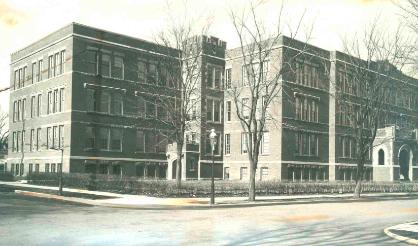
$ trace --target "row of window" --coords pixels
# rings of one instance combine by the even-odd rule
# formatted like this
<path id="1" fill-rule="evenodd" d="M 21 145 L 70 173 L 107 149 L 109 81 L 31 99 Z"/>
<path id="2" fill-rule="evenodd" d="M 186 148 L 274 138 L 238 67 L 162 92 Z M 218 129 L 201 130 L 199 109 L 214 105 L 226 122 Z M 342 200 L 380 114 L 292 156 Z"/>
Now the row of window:
<path id="1" fill-rule="evenodd" d="M 319 76 L 318 67 L 314 65 L 305 63 L 297 62 L 296 65 L 295 78 L 295 82 L 298 84 L 316 88 L 319 88 Z"/>
<path id="2" fill-rule="evenodd" d="M 14 72 L 13 87 L 14 89 L 18 89 L 27 86 L 29 81 L 32 84 L 43 80 L 43 74 L 45 71 L 43 65 L 43 59 L 38 59 L 40 60 L 32 62 L 31 69 L 31 73 L 28 77 L 28 70 L 27 66 L 24 66 L 15 70 Z M 52 78 L 61 74 L 65 73 L 65 50 L 62 50 L 56 53 L 49 56 L 48 57 L 47 78 Z"/>
<path id="3" fill-rule="evenodd" d="M 57 126 L 47 127 L 47 134 L 46 145 L 47 149 L 60 149 L 64 147 L 64 125 L 59 125 Z M 26 146 L 26 131 L 24 130 L 22 131 L 16 131 L 12 132 L 12 152 L 25 152 Z M 30 129 L 29 135 L 28 152 L 32 152 L 41 150 L 42 145 L 41 138 L 41 127 L 36 129 Z"/>
<path id="4" fill-rule="evenodd" d="M 318 122 L 319 118 L 318 116 L 319 112 L 319 105 L 318 107 L 319 102 L 318 99 L 305 96 L 297 95 L 295 98 L 295 113 L 296 119 L 301 120 L 312 122 Z"/>
<path id="5" fill-rule="evenodd" d="M 136 150 L 137 152 L 146 153 L 166 153 L 166 148 L 168 144 L 168 139 L 166 135 L 165 134 L 151 131 L 137 130 L 136 135 Z"/>
<path id="6" fill-rule="evenodd" d="M 123 129 L 119 128 L 102 127 L 90 126 L 86 126 L 86 137 L 85 148 L 89 150 L 96 150 L 96 149 L 104 151 L 115 151 L 120 152 L 122 151 Z"/>
<path id="7" fill-rule="evenodd" d="M 260 154 L 264 155 L 268 155 L 270 153 L 269 148 L 270 143 L 269 145 L 270 140 L 269 136 L 269 132 L 263 132 L 262 138 L 260 144 Z M 251 140 L 248 138 L 250 137 L 249 133 L 241 133 L 241 154 L 249 153 L 248 152 L 248 146 L 249 142 L 247 141 Z M 225 146 L 225 152 L 226 154 L 230 154 L 230 149 L 231 149 L 230 144 L 230 140 L 229 141 L 229 147 Z M 224 137 L 230 139 L 230 137 L 229 135 L 228 137 Z M 227 152 L 226 153 L 227 148 L 229 151 Z"/>
<path id="8" fill-rule="evenodd" d="M 24 174 L 25 165 L 22 162 L 21 164 L 15 163 L 17 164 L 12 163 L 10 169 L 11 167 L 10 172 L 15 176 L 23 176 Z M 44 167 L 44 172 L 47 173 L 59 173 L 61 168 L 61 163 L 46 163 Z M 40 171 L 40 164 L 36 164 L 30 163 L 28 165 L 28 172 L 29 174 L 34 173 L 39 173 Z"/>
<path id="9" fill-rule="evenodd" d="M 105 77 L 110 77 L 122 79 L 124 78 L 124 60 L 122 55 L 117 53 L 113 53 L 109 51 L 104 50 L 100 51 L 96 49 L 87 49 L 86 51 L 85 60 L 86 64 L 86 68 L 89 73 L 95 74 L 99 74 Z"/>
<path id="10" fill-rule="evenodd" d="M 350 136 L 340 136 L 339 138 L 340 154 L 339 156 L 343 158 L 350 158 L 352 159 L 357 158 L 357 146 L 356 148 L 357 141 L 354 137 Z M 366 160 L 371 160 L 372 156 L 372 151 L 368 150 L 366 156 Z"/>
<path id="11" fill-rule="evenodd" d="M 86 97 L 87 111 L 98 112 L 109 114 L 119 115 L 123 115 L 124 101 L 121 93 L 119 92 L 107 90 L 101 90 L 90 88 L 86 88 Z"/>
<path id="12" fill-rule="evenodd" d="M 318 135 L 313 133 L 299 132 L 298 131 L 295 135 L 295 144 L 296 142 L 295 148 L 295 152 L 297 155 L 304 156 L 318 156 L 319 154 L 319 148 L 318 150 L 319 140 Z"/>
<path id="13" fill-rule="evenodd" d="M 63 112 L 64 108 L 64 88 L 58 88 L 47 92 L 47 111 L 46 109 L 47 114 L 51 114 L 61 112 Z M 22 98 L 13 102 L 13 122 L 17 122 L 25 120 L 26 116 L 26 98 Z M 38 94 L 30 96 L 30 118 L 39 117 L 42 113 L 42 94 Z"/>
<path id="14" fill-rule="evenodd" d="M 259 179 L 260 181 L 267 180 L 269 173 L 268 167 L 262 167 L 258 170 L 260 170 L 259 175 Z M 249 176 L 248 167 L 240 167 L 240 180 L 248 180 L 249 178 Z M 229 179 L 230 175 L 229 167 L 225 167 L 224 170 L 224 179 L 227 180 Z"/>

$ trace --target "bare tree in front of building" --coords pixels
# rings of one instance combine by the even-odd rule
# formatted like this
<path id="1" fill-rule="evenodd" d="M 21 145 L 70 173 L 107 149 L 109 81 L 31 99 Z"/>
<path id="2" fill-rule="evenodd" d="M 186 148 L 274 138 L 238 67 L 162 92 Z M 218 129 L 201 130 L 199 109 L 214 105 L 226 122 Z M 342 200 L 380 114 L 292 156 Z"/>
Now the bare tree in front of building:
<path id="1" fill-rule="evenodd" d="M 278 53 L 280 42 L 289 44 L 293 42 L 300 31 L 304 17 L 304 13 L 300 18 L 294 31 L 291 33 L 289 38 L 283 37 L 281 20 L 283 11 L 282 5 L 277 14 L 277 22 L 273 27 L 269 27 L 261 17 L 261 13 L 257 10 L 263 6 L 263 2 L 249 2 L 249 7 L 247 11 L 239 12 L 231 9 L 230 16 L 240 43 L 238 48 L 233 51 L 237 53 L 236 56 L 241 57 L 243 65 L 242 68 L 242 84 L 234 84 L 231 89 L 226 91 L 226 96 L 230 97 L 234 103 L 237 117 L 241 125 L 243 133 L 242 140 L 248 156 L 250 173 L 249 180 L 249 201 L 255 201 L 255 181 L 260 152 L 260 146 L 263 140 L 263 135 L 266 130 L 273 125 L 276 125 L 269 109 L 279 99 L 282 89 L 282 76 L 287 72 L 292 72 L 293 66 L 296 58 L 302 57 L 307 48 L 306 43 L 300 42 L 301 46 L 297 52 L 292 53 L 288 53 L 282 49 L 283 53 Z M 309 39 L 312 29 L 309 29 L 306 36 L 306 41 Z"/>
<path id="2" fill-rule="evenodd" d="M 335 95 L 337 108 L 337 123 L 344 129 L 344 133 L 352 139 L 351 144 L 343 144 L 339 146 L 354 146 L 349 151 L 354 159 L 357 167 L 355 177 L 356 185 L 354 193 L 355 199 L 360 197 L 365 170 L 365 165 L 371 158 L 371 153 L 378 128 L 394 120 L 387 117 L 392 105 L 392 100 L 404 100 L 409 94 L 400 93 L 394 94 L 397 87 L 395 81 L 401 75 L 400 71 L 407 62 L 410 49 L 408 37 L 403 36 L 401 26 L 393 33 L 384 30 L 379 25 L 381 20 L 377 17 L 361 35 L 344 41 L 344 50 L 349 55 L 344 56 L 345 61 L 337 72 Z"/>
<path id="3" fill-rule="evenodd" d="M 8 145 L 8 136 L 9 134 L 8 123 L 9 117 L 8 119 L 8 114 L 4 113 L 1 113 L 0 116 L 0 151 L 7 151 Z"/>
<path id="4" fill-rule="evenodd" d="M 158 66 L 159 74 L 159 80 L 171 87 L 170 93 L 164 88 L 167 93 L 162 94 L 160 88 L 154 91 L 149 91 L 156 99 L 155 103 L 159 107 L 161 112 L 164 112 L 164 116 L 156 117 L 161 124 L 171 131 L 167 135 L 169 141 L 176 143 L 177 162 L 176 163 L 176 179 L 177 187 L 181 187 L 182 163 L 182 154 L 185 142 L 185 134 L 193 128 L 200 120 L 198 105 L 200 105 L 201 95 L 200 91 L 201 87 L 201 71 L 203 71 L 201 60 L 202 46 L 202 35 L 206 34 L 209 26 L 205 20 L 200 28 L 198 23 L 202 23 L 200 19 L 196 19 L 190 18 L 191 12 L 187 11 L 187 4 L 185 4 L 186 14 L 183 19 L 179 19 L 173 15 L 168 15 L 167 26 L 156 37 L 156 42 L 160 44 L 165 57 L 160 57 Z M 169 5 L 168 9 L 169 13 L 171 9 Z"/>
<path id="5" fill-rule="evenodd" d="M 401 14 L 405 22 L 409 28 L 415 35 L 415 40 L 410 40 L 413 41 L 409 44 L 412 50 L 413 51 L 409 53 L 410 61 L 408 62 L 412 63 L 413 71 L 416 75 L 418 72 L 418 0 L 404 0 L 406 1 L 397 2 L 397 4 L 401 11 Z"/>

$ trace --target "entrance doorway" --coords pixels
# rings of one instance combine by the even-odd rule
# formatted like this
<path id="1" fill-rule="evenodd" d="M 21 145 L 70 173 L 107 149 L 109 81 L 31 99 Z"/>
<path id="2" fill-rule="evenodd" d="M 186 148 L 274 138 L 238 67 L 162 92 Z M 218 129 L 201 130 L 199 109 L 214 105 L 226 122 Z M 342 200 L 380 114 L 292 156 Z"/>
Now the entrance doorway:
<path id="1" fill-rule="evenodd" d="M 409 161 L 410 159 L 409 152 L 407 149 L 403 149 L 399 154 L 400 176 L 401 174 L 400 179 L 403 180 L 409 181 Z"/>

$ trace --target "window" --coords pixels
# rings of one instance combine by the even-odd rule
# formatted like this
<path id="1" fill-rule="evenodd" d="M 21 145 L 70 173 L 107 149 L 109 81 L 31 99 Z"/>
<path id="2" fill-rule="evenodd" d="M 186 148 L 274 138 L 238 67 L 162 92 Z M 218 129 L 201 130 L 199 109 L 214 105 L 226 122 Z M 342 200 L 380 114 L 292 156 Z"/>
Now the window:
<path id="1" fill-rule="evenodd" d="M 38 65 L 37 74 L 36 73 L 37 80 L 38 82 L 42 80 L 43 66 L 43 61 L 42 59 L 38 61 Z"/>
<path id="2" fill-rule="evenodd" d="M 216 100 L 214 102 L 214 120 L 215 122 L 219 122 L 221 121 L 220 116 L 221 116 L 220 113 L 220 108 L 221 106 L 220 101 Z"/>
<path id="3" fill-rule="evenodd" d="M 154 132 L 145 132 L 145 152 L 151 153 L 155 153 L 156 151 L 156 145 L 155 140 L 156 140 Z"/>
<path id="4" fill-rule="evenodd" d="M 51 114 L 53 111 L 53 92 L 51 91 L 48 92 L 48 96 L 47 100 L 48 98 L 47 110 L 47 114 Z"/>
<path id="5" fill-rule="evenodd" d="M 260 170 L 260 181 L 266 180 L 268 176 L 268 168 L 266 167 L 261 167 Z"/>
<path id="6" fill-rule="evenodd" d="M 60 149 L 64 148 L 64 125 L 59 125 L 58 134 L 58 148 Z"/>
<path id="7" fill-rule="evenodd" d="M 137 75 L 139 82 L 144 83 L 146 83 L 147 72 L 146 69 L 146 62 L 144 61 L 138 61 L 137 66 Z"/>
<path id="8" fill-rule="evenodd" d="M 25 86 L 25 82 L 27 78 L 26 79 L 27 73 L 27 66 L 25 66 L 24 68 L 23 66 L 22 76 L 22 80 L 21 78 L 22 84 L 21 82 L 21 87 L 24 87 Z"/>
<path id="9" fill-rule="evenodd" d="M 99 145 L 99 149 L 104 150 L 108 150 L 110 149 L 109 142 L 110 138 L 109 133 L 110 135 L 110 129 L 106 128 L 99 128 L 99 142 L 98 140 Z"/>
<path id="10" fill-rule="evenodd" d="M 147 78 L 147 83 L 154 84 L 156 84 L 157 80 L 157 68 L 156 64 L 150 63 L 149 62 L 147 74 L 148 75 Z"/>
<path id="11" fill-rule="evenodd" d="M 214 81 L 214 86 L 216 89 L 220 89 L 221 87 L 222 71 L 220 68 L 215 68 Z"/>
<path id="12" fill-rule="evenodd" d="M 33 118 L 34 118 L 36 113 L 35 112 L 36 101 L 36 97 L 35 96 L 31 96 L 31 100 L 30 111 L 30 117 Z"/>
<path id="13" fill-rule="evenodd" d="M 29 174 L 33 173 L 33 165 L 31 162 L 29 165 L 29 171 L 28 169 Z"/>
<path id="14" fill-rule="evenodd" d="M 136 135 L 136 151 L 140 152 L 144 152 L 145 143 L 144 132 L 141 130 L 137 130 Z"/>
<path id="15" fill-rule="evenodd" d="M 52 129 L 51 127 L 47 127 L 47 149 L 49 149 L 53 148 L 53 140 Z"/>
<path id="16" fill-rule="evenodd" d="M 226 84 L 226 89 L 230 89 L 232 88 L 231 73 L 231 68 L 227 68 L 229 69 L 226 69 L 225 73 L 226 79 L 225 78 L 226 82 L 225 80 Z"/>
<path id="17" fill-rule="evenodd" d="M 58 111 L 59 107 L 58 106 L 59 100 L 58 102 L 59 93 L 58 89 L 55 89 L 53 92 L 53 113 L 59 112 Z"/>
<path id="18" fill-rule="evenodd" d="M 114 94 L 113 95 L 113 100 L 112 104 L 113 110 L 112 110 L 114 114 L 118 115 L 122 115 L 123 113 L 123 98 L 121 94 L 117 93 L 116 93 Z"/>
<path id="19" fill-rule="evenodd" d="M 12 152 L 16 152 L 16 149 L 17 145 L 16 147 L 17 141 L 16 136 L 16 132 L 13 132 L 12 135 L 13 136 L 12 139 Z"/>
<path id="20" fill-rule="evenodd" d="M 250 111 L 249 98 L 243 98 L 242 101 L 242 117 L 245 119 L 249 119 L 250 115 Z"/>
<path id="21" fill-rule="evenodd" d="M 111 149 L 115 151 L 122 151 L 122 129 L 111 129 Z"/>
<path id="22" fill-rule="evenodd" d="M 20 165 L 20 175 L 21 177 L 24 173 L 24 165 L 22 162 Z"/>
<path id="23" fill-rule="evenodd" d="M 383 149 L 380 149 L 378 152 L 378 163 L 379 165 L 383 165 L 385 164 L 385 160 L 384 153 Z"/>
<path id="24" fill-rule="evenodd" d="M 110 113 L 111 99 L 111 95 L 110 93 L 106 91 L 102 91 L 101 93 L 100 100 L 100 112 L 106 113 Z"/>
<path id="25" fill-rule="evenodd" d="M 310 133 L 300 132 L 299 132 L 294 135 L 296 136 L 295 143 L 296 143 L 295 152 L 297 155 L 308 156 L 318 156 L 318 135 Z"/>
<path id="26" fill-rule="evenodd" d="M 40 150 L 41 138 L 41 128 L 37 128 L 36 137 L 36 150 L 38 151 Z"/>
<path id="27" fill-rule="evenodd" d="M 25 152 L 26 136 L 26 131 L 23 130 L 22 132 L 21 147 L 21 152 Z"/>
<path id="28" fill-rule="evenodd" d="M 42 94 L 38 94 L 37 101 L 37 110 L 36 110 L 38 118 L 41 114 L 42 102 Z"/>
<path id="29" fill-rule="evenodd" d="M 64 106 L 64 88 L 60 88 L 59 91 L 59 112 L 63 112 Z"/>
<path id="30" fill-rule="evenodd" d="M 50 165 L 51 164 L 47 163 L 45 165 L 45 173 L 49 173 L 50 171 Z"/>
<path id="31" fill-rule="evenodd" d="M 88 50 L 87 49 L 85 58 L 86 64 L 86 69 L 88 73 L 97 74 L 98 74 L 98 52 L 95 50 Z"/>
<path id="32" fill-rule="evenodd" d="M 96 139 L 94 129 L 92 126 L 87 126 L 86 129 L 86 138 L 85 147 L 88 149 L 94 149 L 96 145 Z"/>
<path id="33" fill-rule="evenodd" d="M 226 121 L 229 121 L 227 122 L 231 121 L 231 115 L 232 117 L 231 111 L 232 113 L 232 108 L 231 101 L 227 101 L 226 104 Z"/>
<path id="34" fill-rule="evenodd" d="M 53 70 L 53 75 L 54 77 L 59 74 L 59 61 L 60 63 L 59 53 L 55 53 L 54 55 Z"/>
<path id="35" fill-rule="evenodd" d="M 50 55 L 48 58 L 48 78 L 52 78 L 53 77 L 53 73 L 54 59 L 53 55 Z"/>
<path id="36" fill-rule="evenodd" d="M 138 96 L 137 103 L 137 111 L 139 116 L 145 116 L 146 114 L 146 105 L 144 97 L 140 96 Z"/>
<path id="37" fill-rule="evenodd" d="M 241 133 L 241 154 L 247 153 L 248 151 L 247 147 L 248 143 L 249 139 L 248 141 L 248 135 L 250 134 L 246 133 Z"/>
<path id="38" fill-rule="evenodd" d="M 30 152 L 33 152 L 35 149 L 35 129 L 31 129 L 30 134 Z"/>
<path id="39" fill-rule="evenodd" d="M 36 73 L 37 63 L 35 62 L 32 63 L 31 79 L 32 85 L 36 80 Z"/>
<path id="40" fill-rule="evenodd" d="M 225 155 L 229 155 L 231 151 L 231 138 L 230 134 L 225 134 Z"/>
<path id="41" fill-rule="evenodd" d="M 207 99 L 207 103 L 206 107 L 207 119 L 205 120 L 209 121 L 213 121 L 213 100 L 211 99 Z"/>
<path id="42" fill-rule="evenodd" d="M 59 70 L 59 74 L 63 74 L 65 71 L 65 50 L 62 50 L 60 53 L 60 57 Z"/>
<path id="43" fill-rule="evenodd" d="M 260 148 L 260 153 L 264 155 L 270 154 L 269 153 L 269 132 L 264 132 L 262 136 Z"/>
<path id="44" fill-rule="evenodd" d="M 13 122 L 19 121 L 18 120 L 18 103 L 19 102 L 15 101 L 13 103 Z"/>
<path id="45" fill-rule="evenodd" d="M 246 180 L 247 178 L 247 167 L 241 167 L 240 170 L 240 180 Z"/>
<path id="46" fill-rule="evenodd" d="M 51 165 L 51 172 L 54 173 L 56 172 L 56 165 L 57 164 L 53 163 Z"/>
<path id="47" fill-rule="evenodd" d="M 229 167 L 224 167 L 224 178 L 225 180 L 229 180 L 230 175 L 230 171 Z"/>
<path id="48" fill-rule="evenodd" d="M 26 104 L 26 99 L 22 99 L 21 106 L 21 120 L 25 120 Z"/>
<path id="49" fill-rule="evenodd" d="M 106 77 L 110 77 L 111 61 L 111 56 L 108 54 L 102 54 L 101 58 L 101 75 Z"/>
<path id="50" fill-rule="evenodd" d="M 123 58 L 119 56 L 115 56 L 114 58 L 114 62 L 112 68 L 112 77 L 117 78 L 123 79 L 124 77 L 124 63 Z"/>
<path id="51" fill-rule="evenodd" d="M 214 86 L 214 80 L 213 82 L 214 76 L 214 70 L 215 70 L 213 66 L 208 65 L 207 68 L 207 87 L 209 88 L 213 88 Z"/>
<path id="52" fill-rule="evenodd" d="M 96 111 L 98 107 L 97 108 L 96 95 L 96 91 L 93 89 L 87 88 L 86 91 L 86 97 L 87 111 Z"/>

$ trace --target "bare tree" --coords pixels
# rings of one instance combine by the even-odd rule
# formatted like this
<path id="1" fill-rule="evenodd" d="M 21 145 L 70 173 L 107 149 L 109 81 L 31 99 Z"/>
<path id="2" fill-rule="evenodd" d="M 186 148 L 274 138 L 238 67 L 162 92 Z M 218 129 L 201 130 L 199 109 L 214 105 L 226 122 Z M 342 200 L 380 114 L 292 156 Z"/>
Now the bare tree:
<path id="1" fill-rule="evenodd" d="M 160 80 L 171 87 L 172 91 L 162 94 L 160 89 L 148 91 L 153 95 L 161 112 L 165 112 L 163 116 L 156 119 L 169 130 L 167 136 L 169 141 L 176 144 L 177 161 L 176 166 L 176 182 L 178 187 L 181 187 L 182 159 L 182 154 L 185 142 L 185 134 L 200 122 L 200 115 L 197 109 L 200 104 L 201 74 L 202 69 L 201 55 L 203 47 L 202 37 L 208 30 L 209 24 L 203 20 L 203 25 L 199 27 L 200 18 L 191 18 L 191 13 L 187 9 L 187 3 L 184 3 L 185 12 L 183 20 L 170 14 L 168 16 L 167 26 L 156 37 L 156 42 L 161 45 L 163 51 L 166 56 L 160 57 L 159 68 Z M 171 7 L 169 4 L 167 12 L 171 13 Z"/>
<path id="2" fill-rule="evenodd" d="M 8 114 L 4 113 L 3 112 L 0 116 L 0 151 L 7 151 L 8 145 L 8 137 L 9 133 L 8 124 Z"/>
<path id="3" fill-rule="evenodd" d="M 282 77 L 287 72 L 292 72 L 293 65 L 297 57 L 301 57 L 307 48 L 306 43 L 298 42 L 301 47 L 297 52 L 287 53 L 285 49 L 281 49 L 281 53 L 277 52 L 280 42 L 291 44 L 299 32 L 304 17 L 304 13 L 299 20 L 296 28 L 290 35 L 290 37 L 283 37 L 281 26 L 281 22 L 283 10 L 282 5 L 277 14 L 277 22 L 274 27 L 270 27 L 262 19 L 259 14 L 258 9 L 264 4 L 262 1 L 255 3 L 250 1 L 248 10 L 239 13 L 234 10 L 230 9 L 230 16 L 240 43 L 238 48 L 231 52 L 236 52 L 236 56 L 241 57 L 243 65 L 242 72 L 242 85 L 233 85 L 231 89 L 226 92 L 226 96 L 231 97 L 235 107 L 236 113 L 244 134 L 244 140 L 247 150 L 248 158 L 250 165 L 249 192 L 249 201 L 255 201 L 255 182 L 256 172 L 259 160 L 260 148 L 264 133 L 270 127 L 277 126 L 269 110 L 270 106 L 279 100 L 282 89 Z M 312 29 L 307 32 L 306 39 L 309 39 Z"/>
<path id="4" fill-rule="evenodd" d="M 351 137 L 353 147 L 352 155 L 357 165 L 355 178 L 356 186 L 354 193 L 354 198 L 360 198 L 362 183 L 364 177 L 365 163 L 371 160 L 370 153 L 373 148 L 373 144 L 376 137 L 377 129 L 395 120 L 386 117 L 391 108 L 392 100 L 401 100 L 410 92 L 394 93 L 398 87 L 394 78 L 402 78 L 401 70 L 407 62 L 408 58 L 407 56 L 411 49 L 409 45 L 410 39 L 404 36 L 400 26 L 395 33 L 386 31 L 380 26 L 380 18 L 376 18 L 360 36 L 355 35 L 353 38 L 344 40 L 344 50 L 349 55 L 344 55 L 345 62 L 343 62 L 337 73 L 335 94 L 337 109 L 337 124 L 341 125 L 347 135 Z"/>

